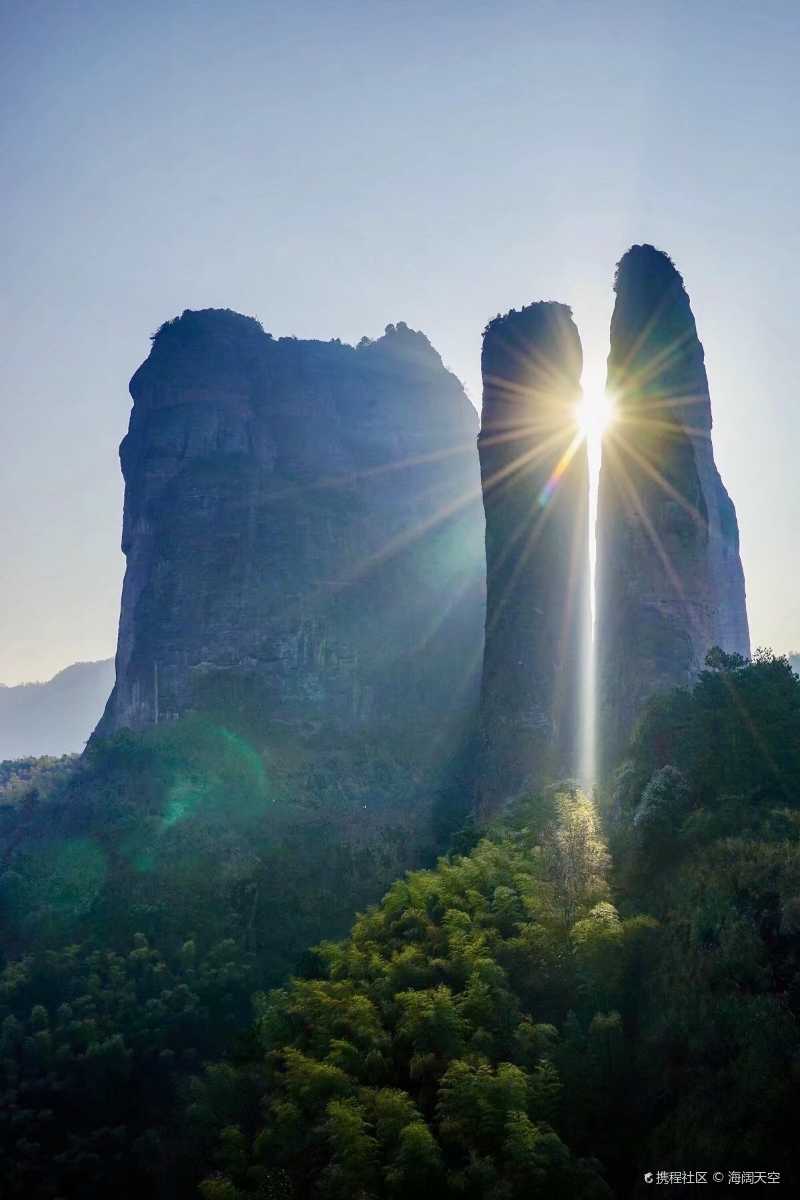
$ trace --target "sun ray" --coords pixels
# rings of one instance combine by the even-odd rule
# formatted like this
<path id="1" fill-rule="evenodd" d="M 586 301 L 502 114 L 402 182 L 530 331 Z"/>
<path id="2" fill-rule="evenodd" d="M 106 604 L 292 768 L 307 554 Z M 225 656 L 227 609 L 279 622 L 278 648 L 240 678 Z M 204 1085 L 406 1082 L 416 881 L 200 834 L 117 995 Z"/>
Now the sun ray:
<path id="1" fill-rule="evenodd" d="M 685 509 L 698 525 L 710 532 L 708 520 L 666 478 L 663 474 L 643 453 L 639 451 L 619 432 L 615 439 L 616 446 L 634 460 L 648 476 L 655 482 L 673 499 Z"/>
<path id="2" fill-rule="evenodd" d="M 567 470 L 578 448 L 584 440 L 584 435 L 579 429 L 557 463 L 548 479 L 542 488 L 537 499 L 540 508 L 546 507 Z"/>
<path id="3" fill-rule="evenodd" d="M 680 597 L 683 604 L 688 622 L 701 636 L 704 632 L 697 615 L 688 603 L 681 583 L 654 527 L 647 515 L 633 483 L 620 459 L 618 457 L 614 465 L 616 477 L 624 488 L 643 524 L 672 584 Z M 758 728 L 741 697 L 736 690 L 734 681 L 723 671 L 723 682 L 762 755 L 784 791 L 785 787 L 780 768 L 771 754 Z"/>
<path id="4" fill-rule="evenodd" d="M 579 431 L 573 437 L 560 456 L 548 479 L 539 492 L 536 502 L 540 511 L 531 525 L 531 511 L 524 511 L 514 530 L 505 538 L 502 550 L 493 560 L 493 568 L 495 572 L 502 568 L 522 537 L 525 542 L 516 560 L 512 571 L 495 606 L 495 610 L 487 628 L 487 634 L 493 631 L 503 612 L 508 597 L 540 536 L 545 524 L 549 509 L 549 503 L 583 440 Z M 525 455 L 505 466 L 484 482 L 484 496 L 501 480 L 507 485 L 511 474 L 511 482 L 516 483 L 512 473 L 516 473 L 522 465 L 548 457 L 552 458 L 552 451 L 564 444 L 566 430 L 562 426 Z"/>
<path id="5" fill-rule="evenodd" d="M 617 480 L 623 487 L 629 500 L 646 531 L 668 577 L 684 605 L 689 621 L 693 623 L 693 615 L 690 608 L 686 603 L 685 593 L 680 578 L 674 568 L 667 552 L 650 518 L 647 513 L 634 484 L 621 460 L 617 457 L 614 467 Z"/>
<path id="6" fill-rule="evenodd" d="M 708 524 L 702 516 L 664 477 L 658 469 L 630 445 L 619 430 L 615 430 L 613 441 L 606 446 L 616 478 L 624 489 L 630 501 L 641 520 L 669 578 L 680 598 L 689 624 L 701 637 L 704 632 L 698 616 L 687 601 L 682 584 L 657 533 L 645 510 L 634 484 L 621 459 L 619 450 L 629 454 L 651 478 L 707 528 Z M 723 682 L 762 756 L 781 788 L 785 790 L 782 773 L 742 698 L 736 690 L 735 681 L 723 671 L 722 676 Z"/>
<path id="7" fill-rule="evenodd" d="M 484 479 L 483 484 L 484 494 L 515 475 L 524 468 L 538 462 L 563 443 L 563 431 L 557 431 L 510 462 L 505 464 L 492 474 Z M 484 440 L 482 436 L 481 445 L 494 445 L 493 439 Z"/>

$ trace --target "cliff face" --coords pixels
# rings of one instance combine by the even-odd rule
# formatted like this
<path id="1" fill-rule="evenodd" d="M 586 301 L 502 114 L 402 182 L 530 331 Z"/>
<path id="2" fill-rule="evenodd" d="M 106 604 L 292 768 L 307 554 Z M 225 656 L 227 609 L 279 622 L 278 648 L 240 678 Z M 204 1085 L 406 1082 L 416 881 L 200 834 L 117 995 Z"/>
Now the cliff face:
<path id="1" fill-rule="evenodd" d="M 647 245 L 632 247 L 618 264 L 607 382 L 616 404 L 617 418 L 605 438 L 598 501 L 597 673 L 599 748 L 606 771 L 619 758 L 645 700 L 658 690 L 688 684 L 702 667 L 707 651 L 716 644 L 726 651 L 749 655 L 749 638 L 736 512 L 715 465 L 711 438 L 712 418 L 704 355 L 681 276 L 666 255 Z"/>
<path id="2" fill-rule="evenodd" d="M 577 771 L 583 670 L 588 650 L 589 613 L 588 566 L 588 470 L 585 444 L 577 434 L 575 415 L 582 361 L 580 341 L 568 307 L 553 303 L 537 303 L 492 321 L 485 332 L 482 357 L 483 405 L 479 447 L 486 526 L 487 612 L 481 707 L 479 807 L 485 814 L 507 797 L 563 773 L 573 774 Z"/>
<path id="3" fill-rule="evenodd" d="M 96 734 L 107 735 L 123 727 L 138 729 L 198 709 L 238 719 L 260 735 L 312 736 L 320 730 L 356 733 L 368 726 L 426 728 L 431 736 L 477 699 L 484 604 L 479 474 L 475 450 L 476 416 L 461 386 L 423 335 L 400 324 L 359 347 L 268 336 L 256 321 L 223 309 L 187 312 L 158 331 L 150 355 L 130 381 L 133 404 L 129 431 L 119 450 L 126 487 L 122 544 L 127 560 L 120 619 L 115 686 Z"/>

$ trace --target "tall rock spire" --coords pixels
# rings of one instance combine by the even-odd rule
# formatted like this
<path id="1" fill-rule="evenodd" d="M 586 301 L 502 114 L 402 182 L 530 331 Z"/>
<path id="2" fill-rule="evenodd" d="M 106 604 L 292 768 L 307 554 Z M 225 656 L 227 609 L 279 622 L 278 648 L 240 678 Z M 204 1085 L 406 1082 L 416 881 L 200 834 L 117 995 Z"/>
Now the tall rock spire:
<path id="1" fill-rule="evenodd" d="M 588 558 L 588 471 L 585 445 L 577 432 L 576 414 L 582 359 L 580 340 L 567 305 L 541 302 L 492 320 L 485 331 L 482 356 L 483 404 L 479 448 L 486 527 L 487 613 L 481 700 L 481 736 L 478 810 L 487 815 L 505 798 L 547 782 L 553 775 L 576 772 L 579 754 L 581 674 L 585 661 L 589 623 Z"/>
<path id="2" fill-rule="evenodd" d="M 116 684 L 97 732 L 107 736 L 124 727 L 139 729 L 195 711 L 211 712 L 260 741 L 303 742 L 382 730 L 419 765 L 431 742 L 447 747 L 446 729 L 477 705 L 484 603 L 482 522 L 476 447 L 477 417 L 459 381 L 446 368 L 426 337 L 401 323 L 358 345 L 270 337 L 256 321 L 224 309 L 185 313 L 159 330 L 149 356 L 131 380 L 132 414 L 120 454 L 126 488 L 122 545 L 127 558 L 116 663 Z"/>
<path id="3" fill-rule="evenodd" d="M 709 648 L 749 655 L 749 638 L 736 512 L 715 465 L 711 440 L 712 416 L 703 352 L 682 278 L 667 255 L 648 245 L 634 245 L 617 265 L 607 384 L 616 406 L 616 418 L 604 442 L 598 501 L 597 658 L 598 749 L 602 771 L 610 769 L 619 758 L 645 701 L 658 690 L 690 683 L 702 667 Z"/>

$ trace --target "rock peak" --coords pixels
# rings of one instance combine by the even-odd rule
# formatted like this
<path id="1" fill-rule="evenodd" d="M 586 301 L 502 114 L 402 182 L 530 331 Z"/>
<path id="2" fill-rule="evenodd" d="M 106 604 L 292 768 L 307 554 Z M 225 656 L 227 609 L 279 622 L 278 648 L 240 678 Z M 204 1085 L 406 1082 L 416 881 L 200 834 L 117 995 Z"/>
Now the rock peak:
<path id="1" fill-rule="evenodd" d="M 588 564 L 588 468 L 585 443 L 576 441 L 574 404 L 580 392 L 581 342 L 568 306 L 554 302 L 538 302 L 495 318 L 486 327 L 482 352 L 483 402 L 479 448 L 486 527 L 487 613 L 482 687 L 478 808 L 486 816 L 506 798 L 577 771 L 582 667 L 588 650 L 589 619 Z"/>
<path id="2" fill-rule="evenodd" d="M 127 560 L 119 630 L 115 687 L 98 731 L 139 728 L 195 710 L 211 711 L 222 696 L 245 697 L 263 733 L 274 719 L 301 738 L 311 726 L 355 732 L 378 722 L 418 721 L 427 704 L 427 729 L 477 700 L 478 666 L 473 659 L 483 623 L 482 527 L 474 408 L 425 336 L 401 322 L 359 349 L 340 343 L 270 336 L 256 319 L 223 308 L 184 312 L 158 329 L 149 355 L 130 381 L 134 409 L 119 453 L 126 485 L 122 544 Z"/>
<path id="3" fill-rule="evenodd" d="M 482 357 L 492 356 L 502 351 L 512 356 L 521 352 L 527 355 L 526 371 L 529 375 L 543 360 L 543 349 L 547 349 L 547 354 L 567 376 L 580 376 L 582 365 L 582 347 L 570 306 L 556 301 L 536 301 L 518 310 L 513 308 L 504 314 L 499 314 L 489 321 L 484 330 Z M 519 374 L 519 368 L 513 374 Z"/>
<path id="4" fill-rule="evenodd" d="M 616 299 L 611 325 L 611 342 L 609 358 L 609 386 L 615 395 L 618 408 L 672 408 L 677 414 L 684 401 L 691 404 L 691 412 L 685 413 L 685 424 L 711 428 L 711 410 L 704 364 L 704 355 L 682 276 L 667 253 L 645 244 L 631 247 L 618 262 L 614 284 Z"/>
<path id="5" fill-rule="evenodd" d="M 620 281 L 635 274 L 648 274 L 652 277 L 677 278 L 681 286 L 684 286 L 683 279 L 670 255 L 649 243 L 633 244 L 617 262 L 614 281 L 614 291 L 617 292 Z"/>
<path id="6" fill-rule="evenodd" d="M 199 310 L 186 309 L 178 316 L 164 322 L 151 337 L 153 347 L 161 349 L 170 344 L 184 344 L 203 339 L 233 338 L 242 339 L 271 339 L 271 334 L 265 332 L 260 322 L 255 317 L 244 315 L 229 308 L 208 308 Z"/>
<path id="7" fill-rule="evenodd" d="M 607 382 L 618 414 L 604 441 L 598 504 L 597 643 L 599 746 L 606 770 L 620 757 L 644 702 L 657 691 L 690 684 L 702 668 L 708 651 L 716 644 L 726 651 L 749 655 L 749 639 L 736 514 L 715 464 L 711 439 L 711 404 L 702 348 L 681 274 L 667 254 L 647 244 L 630 247 L 617 266 Z"/>
<path id="8" fill-rule="evenodd" d="M 441 370 L 443 366 L 440 356 L 424 333 L 411 328 L 403 321 L 386 325 L 383 335 L 374 341 L 364 338 L 359 344 L 358 348 L 373 356 L 380 355 L 393 359 L 404 360 L 409 364 L 413 363 L 420 367 Z"/>

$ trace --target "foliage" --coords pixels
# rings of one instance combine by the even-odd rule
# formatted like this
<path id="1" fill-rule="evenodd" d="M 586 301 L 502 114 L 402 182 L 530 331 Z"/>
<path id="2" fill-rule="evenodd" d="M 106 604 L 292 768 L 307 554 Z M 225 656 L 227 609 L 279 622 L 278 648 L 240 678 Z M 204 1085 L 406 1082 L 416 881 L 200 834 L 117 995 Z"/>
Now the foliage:
<path id="1" fill-rule="evenodd" d="M 192 939 L 165 955 L 139 932 L 121 954 L 72 944 L 58 951 L 36 951 L 7 966 L 0 976 L 0 1157 L 4 1197 L 29 1200 L 67 1194 L 101 1198 L 116 1190 L 123 1194 L 144 1187 L 172 1164 L 170 1119 L 178 1081 L 204 1058 L 221 1051 L 245 1019 L 253 967 L 232 940 L 203 949 Z"/>
<path id="2" fill-rule="evenodd" d="M 767 1161 L 789 1185 L 798 1178 L 790 1116 L 798 1106 L 800 985 L 800 684 L 786 660 L 760 652 L 751 663 L 715 651 L 694 688 L 652 701 L 605 807 L 615 860 L 612 875 L 593 806 L 578 793 L 552 793 L 516 807 L 465 857 L 454 856 L 393 886 L 380 907 L 358 919 L 347 942 L 318 947 L 308 974 L 258 1003 L 256 1051 L 245 1073 L 262 1100 L 244 1115 L 218 1114 L 217 1131 L 238 1129 L 242 1156 L 227 1170 L 219 1148 L 212 1183 L 239 1197 L 257 1194 L 277 1172 L 287 1195 L 404 1195 L 412 1192 L 476 1196 L 557 1195 L 630 1194 L 649 1166 L 681 1169 L 689 1161 L 761 1170 Z M 398 1163 L 399 1139 L 379 1121 L 377 1105 L 386 1091 L 394 1095 L 415 1151 Z M 201 1113 L 206 1082 L 200 1079 L 196 1096 Z"/>
<path id="3" fill-rule="evenodd" d="M 209 718 L 192 717 L 139 734 L 125 733 L 92 745 L 84 758 L 63 771 L 51 788 L 31 787 L 0 812 L 0 901 L 5 927 L 0 945 L 9 954 L 22 953 L 30 947 L 100 939 L 99 944 L 118 950 L 139 930 L 162 943 L 185 938 L 187 931 L 200 930 L 209 941 L 232 937 L 257 955 L 262 986 L 284 979 L 305 949 L 321 937 L 344 933 L 357 908 L 374 901 L 404 868 L 433 855 L 434 835 L 399 754 L 368 742 L 357 747 L 324 745 L 299 750 L 287 742 L 282 755 L 258 750 L 251 741 Z"/>
<path id="4" fill-rule="evenodd" d="M 69 777 L 77 759 L 76 755 L 64 755 L 59 757 L 46 756 L 0 761 L 0 807 L 15 807 L 21 804 L 29 805 L 36 802 L 40 797 L 52 795 Z"/>
<path id="5" fill-rule="evenodd" d="M 644 714 L 608 805 L 619 904 L 632 910 L 644 904 L 662 920 L 661 951 L 651 971 L 638 1017 L 638 1099 L 650 1129 L 642 1160 L 678 1169 L 690 1160 L 781 1170 L 783 1182 L 798 1181 L 798 1165 L 790 1119 L 800 1100 L 800 923 L 800 683 L 788 660 L 759 650 L 751 663 L 715 649 L 694 688 L 657 698 Z"/>
<path id="6" fill-rule="evenodd" d="M 436 870 L 415 872 L 393 886 L 379 906 L 358 918 L 347 941 L 318 946 L 315 973 L 257 1000 L 257 1059 L 264 1073 L 261 1105 L 238 1126 L 244 1156 L 206 1181 L 207 1195 L 259 1195 L 269 1174 L 278 1170 L 291 1195 L 411 1197 L 420 1194 L 506 1198 L 529 1196 L 600 1197 L 611 1195 L 598 1163 L 567 1148 L 562 1098 L 585 1090 L 574 1041 L 587 1038 L 593 1049 L 592 1087 L 613 1097 L 621 1093 L 627 1033 L 618 1009 L 635 985 L 629 977 L 656 933 L 653 921 L 622 921 L 605 895 L 606 858 L 590 802 L 576 790 L 522 804 L 469 854 L 441 860 Z M 203 1083 L 198 1084 L 195 1115 L 203 1111 Z M 225 1113 L 218 1115 L 223 1138 L 232 1125 Z"/>
<path id="7" fill-rule="evenodd" d="M 52 1017 L 60 1005 L 87 994 L 88 976 L 102 979 L 102 1010 L 91 1014 L 100 1044 L 117 1047 L 127 1072 L 112 1105 L 104 1104 L 99 1074 L 78 1087 L 78 1069 L 64 1049 L 7 1087 L 15 1091 L 13 1128 L 5 1130 L 14 1153 L 0 1156 L 0 1195 L 85 1196 L 112 1178 L 119 1196 L 158 1189 L 177 1196 L 187 1159 L 189 1177 L 196 1170 L 195 1149 L 168 1129 L 159 1149 L 140 1154 L 139 1139 L 173 1123 L 177 1096 L 204 1058 L 218 1056 L 247 1027 L 252 990 L 276 985 L 294 968 L 304 970 L 303 953 L 321 937 L 343 934 L 358 908 L 374 901 L 407 866 L 432 855 L 433 834 L 402 764 L 404 750 L 365 742 L 357 746 L 316 742 L 312 758 L 284 738 L 280 751 L 264 749 L 211 717 L 191 717 L 138 734 L 126 733 L 92 744 L 83 759 L 9 764 L 5 807 L 0 805 L 0 967 L 27 983 L 4 1014 L 24 1025 L 36 1003 Z M 224 1020 L 183 948 L 194 946 L 198 961 L 222 945 L 238 980 Z M 153 993 L 125 976 L 134 940 L 142 936 L 158 959 L 162 986 Z M 162 991 L 185 985 L 191 994 L 195 1024 L 155 1005 Z M 139 1027 L 139 1002 L 151 1016 L 150 1033 L 162 1043 L 156 1054 Z M 116 1166 L 94 1169 L 92 1153 Z M 108 1129 L 116 1131 L 114 1147 L 103 1142 Z M 115 999 L 118 981 L 130 1003 Z M 163 1049 L 168 1067 L 154 1067 Z"/>
<path id="8" fill-rule="evenodd" d="M 690 779 L 698 803 L 712 802 L 723 793 L 749 795 L 756 789 L 766 790 L 780 802 L 793 804 L 800 791 L 800 687 L 788 659 L 759 650 L 751 663 L 715 650 L 709 653 L 706 666 L 693 689 L 666 693 L 651 703 L 639 723 L 630 753 L 636 776 L 633 795 L 636 800 L 655 771 L 669 764 Z"/>
<path id="9" fill-rule="evenodd" d="M 424 859 L 434 843 L 412 802 L 394 827 L 392 808 L 407 800 L 393 747 L 315 745 L 312 762 L 288 742 L 271 755 L 217 722 L 196 718 L 94 746 L 80 764 L 56 764 L 26 789 L 9 777 L 14 801 L 0 808 L 0 953 L 0 1191 L 14 1200 L 142 1196 L 213 1200 L 448 1196 L 500 1200 L 532 1196 L 592 1198 L 633 1195 L 645 1170 L 696 1167 L 779 1170 L 788 1187 L 799 1180 L 792 1121 L 800 1095 L 800 682 L 787 661 L 760 651 L 751 663 L 715 651 L 695 686 L 653 700 L 598 814 L 588 798 L 570 786 L 518 801 L 488 830 L 467 822 L 436 867 L 400 876 L 413 853 Z M 468 745 L 433 805 L 440 840 L 464 811 L 472 768 Z M 382 902 L 359 915 L 344 942 L 335 938 L 394 879 Z"/>

